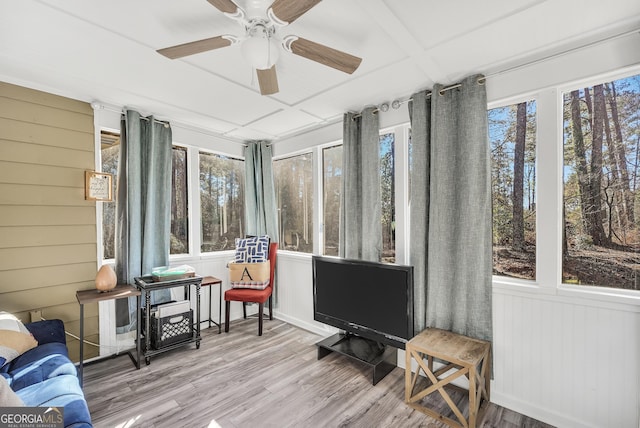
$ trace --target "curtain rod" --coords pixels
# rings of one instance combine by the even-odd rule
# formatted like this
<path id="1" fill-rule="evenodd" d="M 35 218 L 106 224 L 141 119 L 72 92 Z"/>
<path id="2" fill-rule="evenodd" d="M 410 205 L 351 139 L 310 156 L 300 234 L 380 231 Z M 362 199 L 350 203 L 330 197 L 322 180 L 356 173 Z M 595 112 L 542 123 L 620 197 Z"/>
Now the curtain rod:
<path id="1" fill-rule="evenodd" d="M 461 87 L 463 83 L 457 83 L 445 87 L 438 91 L 440 95 L 444 95 L 445 92 Z M 408 98 L 404 100 L 394 100 L 392 103 L 392 108 L 397 109 L 403 104 L 409 102 L 412 98 Z M 376 107 L 373 111 L 374 114 L 376 114 L 380 111 L 388 111 L 389 106 L 386 102 L 379 107 Z M 481 85 L 485 83 L 487 78 L 485 75 L 477 79 L 477 83 Z M 362 116 L 362 113 L 358 113 L 351 118 L 354 120 Z M 428 91 L 426 95 L 428 99 L 432 95 L 432 91 Z"/>
<path id="2" fill-rule="evenodd" d="M 600 44 L 609 41 L 624 37 L 635 33 L 640 35 L 640 30 L 634 29 L 602 39 L 597 40 L 587 44 L 572 48 L 537 59 L 502 70 L 487 75 L 478 79 L 478 83 L 482 84 L 486 82 L 486 79 L 494 77 L 498 75 L 513 71 L 529 66 L 541 63 L 551 59 L 559 57 L 567 54 L 573 52 Z M 404 100 L 394 100 L 391 106 L 395 109 L 399 108 L 402 104 L 409 102 L 412 98 L 408 98 Z M 458 83 L 444 88 L 439 91 L 440 95 L 447 91 L 460 87 L 462 83 Z M 385 106 L 387 107 L 381 111 L 385 111 L 390 106 L 385 103 L 380 106 Z M 353 116 L 353 119 L 361 117 L 361 113 Z M 374 114 L 381 110 L 378 106 L 374 111 Z M 430 90 L 427 94 L 428 99 L 431 95 Z"/>
<path id="3" fill-rule="evenodd" d="M 268 143 L 267 142 L 266 147 L 271 147 L 272 145 L 272 143 Z M 247 143 L 243 144 L 243 148 L 244 146 L 245 148 L 249 146 L 249 144 L 245 144 Z"/>
<path id="4" fill-rule="evenodd" d="M 153 121 L 154 123 L 163 124 L 165 128 L 168 128 L 170 125 L 168 121 L 162 121 L 154 118 Z M 142 120 L 148 121 L 151 120 L 147 117 L 140 116 L 141 121 Z"/>

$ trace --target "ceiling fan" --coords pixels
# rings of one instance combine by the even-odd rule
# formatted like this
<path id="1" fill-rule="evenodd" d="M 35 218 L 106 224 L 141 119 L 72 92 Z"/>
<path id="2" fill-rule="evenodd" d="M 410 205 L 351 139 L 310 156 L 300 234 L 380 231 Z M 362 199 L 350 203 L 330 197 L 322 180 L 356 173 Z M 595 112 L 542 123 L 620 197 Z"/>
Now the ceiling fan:
<path id="1" fill-rule="evenodd" d="M 275 41 L 277 28 L 284 27 L 297 19 L 322 0 L 275 0 L 267 10 L 267 18 L 259 17 L 247 17 L 245 11 L 230 0 L 206 0 L 228 17 L 244 25 L 245 36 L 223 35 L 160 49 L 156 51 L 170 59 L 175 59 L 240 43 L 243 56 L 247 59 L 256 70 L 261 94 L 270 95 L 279 91 L 275 66 L 279 53 L 278 45 Z M 295 35 L 287 35 L 281 39 L 281 45 L 286 51 L 350 74 L 358 68 L 363 59 Z"/>

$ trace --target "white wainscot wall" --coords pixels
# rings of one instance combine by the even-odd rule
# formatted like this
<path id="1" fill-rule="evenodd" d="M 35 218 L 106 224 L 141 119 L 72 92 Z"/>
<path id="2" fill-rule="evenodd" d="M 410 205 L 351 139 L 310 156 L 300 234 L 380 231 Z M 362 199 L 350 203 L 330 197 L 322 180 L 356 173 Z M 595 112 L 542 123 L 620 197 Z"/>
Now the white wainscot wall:
<path id="1" fill-rule="evenodd" d="M 278 255 L 276 284 L 277 292 L 277 306 L 274 312 L 276 317 L 297 326 L 313 332 L 319 335 L 319 340 L 335 333 L 337 329 L 315 321 L 313 317 L 313 292 L 311 256 L 307 254 L 302 255 L 298 253 L 279 251 Z"/>
<path id="2" fill-rule="evenodd" d="M 494 286 L 493 301 L 494 327 L 494 377 L 491 388 L 492 402 L 558 427 L 639 428 L 640 384 L 640 316 L 637 306 L 603 303 L 587 299 L 543 294 Z M 274 314 L 278 318 L 326 337 L 336 330 L 313 320 L 312 266 L 310 256 L 280 252 L 278 257 L 278 306 Z"/>
<path id="3" fill-rule="evenodd" d="M 562 427 L 624 427 L 635 428 L 639 426 L 640 387 L 640 316 L 637 307 L 607 304 L 586 299 L 520 293 L 494 287 L 493 300 L 494 322 L 494 380 L 492 384 L 492 400 L 498 404 Z"/>

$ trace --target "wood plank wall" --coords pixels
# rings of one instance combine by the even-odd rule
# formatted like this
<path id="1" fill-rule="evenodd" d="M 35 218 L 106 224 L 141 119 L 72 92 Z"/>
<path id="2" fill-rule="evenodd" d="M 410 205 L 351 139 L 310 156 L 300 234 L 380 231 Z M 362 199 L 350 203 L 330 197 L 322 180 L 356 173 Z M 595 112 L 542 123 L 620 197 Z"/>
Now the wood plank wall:
<path id="1" fill-rule="evenodd" d="M 79 336 L 79 306 L 75 297 L 76 290 L 93 288 L 96 271 L 96 203 L 84 200 L 84 170 L 95 170 L 95 157 L 93 112 L 89 104 L 38 91 L 0 82 L 0 310 L 13 313 L 24 322 L 30 322 L 30 310 L 40 310 L 44 319 L 62 319 L 68 332 Z M 85 338 L 98 344 L 98 306 L 94 304 L 85 306 Z M 67 342 L 72 360 L 78 361 L 79 341 L 67 335 Z M 85 346 L 85 358 L 98 355 L 98 348 L 91 346 Z"/>

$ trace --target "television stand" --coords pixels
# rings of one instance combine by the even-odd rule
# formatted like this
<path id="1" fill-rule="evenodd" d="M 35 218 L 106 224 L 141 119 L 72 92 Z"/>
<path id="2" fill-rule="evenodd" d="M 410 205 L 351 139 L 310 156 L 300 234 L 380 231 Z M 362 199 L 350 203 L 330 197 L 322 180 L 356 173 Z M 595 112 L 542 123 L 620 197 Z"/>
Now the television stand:
<path id="1" fill-rule="evenodd" d="M 318 348 L 317 359 L 319 360 L 326 356 L 332 352 L 336 352 L 347 357 L 360 361 L 373 368 L 372 384 L 375 385 L 397 366 L 397 350 L 393 347 L 384 345 L 380 343 L 354 334 L 346 333 L 337 333 L 317 343 Z"/>

